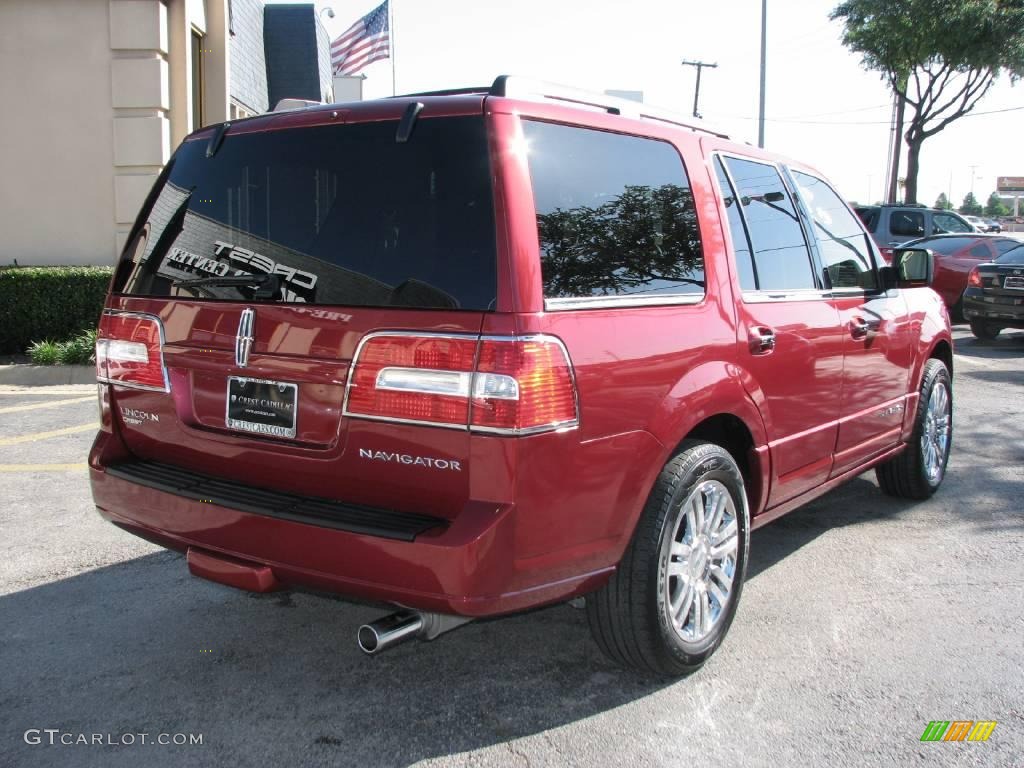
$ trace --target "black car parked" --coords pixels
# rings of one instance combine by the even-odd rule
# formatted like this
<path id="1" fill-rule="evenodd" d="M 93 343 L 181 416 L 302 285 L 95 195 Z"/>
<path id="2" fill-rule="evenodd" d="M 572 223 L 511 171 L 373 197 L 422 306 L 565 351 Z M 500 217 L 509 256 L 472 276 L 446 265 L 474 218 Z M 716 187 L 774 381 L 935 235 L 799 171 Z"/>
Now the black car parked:
<path id="1" fill-rule="evenodd" d="M 967 287 L 963 295 L 963 314 L 970 324 L 972 332 L 978 339 L 993 340 L 1003 328 L 1024 328 L 1024 244 L 1006 252 L 993 262 L 978 265 L 970 273 Z"/>

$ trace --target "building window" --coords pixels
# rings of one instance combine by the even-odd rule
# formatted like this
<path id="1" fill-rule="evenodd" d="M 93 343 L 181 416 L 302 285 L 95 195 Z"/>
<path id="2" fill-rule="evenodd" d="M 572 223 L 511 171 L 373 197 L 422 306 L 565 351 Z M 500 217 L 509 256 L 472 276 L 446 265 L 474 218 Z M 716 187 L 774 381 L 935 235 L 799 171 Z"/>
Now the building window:
<path id="1" fill-rule="evenodd" d="M 206 124 L 204 105 L 205 101 L 203 36 L 193 28 L 191 38 L 191 84 L 192 106 L 192 119 L 189 131 L 199 129 Z"/>

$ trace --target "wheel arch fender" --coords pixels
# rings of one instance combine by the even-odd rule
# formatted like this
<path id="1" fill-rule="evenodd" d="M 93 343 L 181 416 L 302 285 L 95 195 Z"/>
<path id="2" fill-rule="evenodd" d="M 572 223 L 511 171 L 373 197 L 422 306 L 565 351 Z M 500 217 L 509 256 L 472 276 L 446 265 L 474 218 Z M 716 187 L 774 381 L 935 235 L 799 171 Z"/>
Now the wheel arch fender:
<path id="1" fill-rule="evenodd" d="M 678 449 L 683 440 L 695 438 L 728 443 L 722 446 L 730 450 L 729 440 L 715 440 L 717 434 L 734 434 L 732 445 L 739 446 L 746 442 L 747 455 L 736 455 L 737 451 L 731 451 L 743 471 L 748 488 L 748 505 L 752 516 L 762 510 L 768 494 L 770 471 L 767 431 L 762 408 L 763 394 L 749 373 L 735 364 L 722 361 L 710 361 L 690 369 L 668 392 L 654 412 L 646 428 L 664 447 L 658 471 Z"/>

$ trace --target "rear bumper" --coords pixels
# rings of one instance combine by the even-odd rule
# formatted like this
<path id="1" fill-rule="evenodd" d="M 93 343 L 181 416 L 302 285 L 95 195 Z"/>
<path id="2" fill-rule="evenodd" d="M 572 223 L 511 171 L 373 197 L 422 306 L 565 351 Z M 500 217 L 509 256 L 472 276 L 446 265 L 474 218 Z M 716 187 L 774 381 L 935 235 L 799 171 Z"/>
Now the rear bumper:
<path id="1" fill-rule="evenodd" d="M 291 587 L 309 588 L 362 599 L 393 603 L 416 609 L 476 617 L 508 613 L 570 598 L 597 589 L 610 575 L 617 557 L 617 541 L 599 539 L 586 548 L 525 560 L 516 560 L 516 507 L 470 500 L 447 528 L 430 530 L 407 542 L 245 512 L 146 486 L 107 472 L 100 459 L 108 433 L 100 433 L 90 457 L 90 477 L 95 504 L 102 517 L 141 537 L 171 549 L 188 552 L 191 572 L 214 581 L 257 591 Z"/>
<path id="2" fill-rule="evenodd" d="M 1004 327 L 1024 327 L 1024 296 L 1009 298 L 1005 296 L 991 297 L 983 295 L 979 292 L 974 296 L 972 291 L 963 295 L 963 312 L 966 319 L 971 320 L 978 320 L 1000 324 Z M 985 298 L 994 298 L 998 301 L 986 301 Z M 1011 303 L 1019 300 L 1022 303 Z"/>

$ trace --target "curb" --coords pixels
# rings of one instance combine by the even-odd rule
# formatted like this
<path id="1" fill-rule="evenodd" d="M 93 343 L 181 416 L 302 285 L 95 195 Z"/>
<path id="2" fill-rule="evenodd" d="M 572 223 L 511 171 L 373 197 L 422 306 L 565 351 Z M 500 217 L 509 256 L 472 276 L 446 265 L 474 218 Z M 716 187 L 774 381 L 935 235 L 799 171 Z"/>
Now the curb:
<path id="1" fill-rule="evenodd" d="M 51 386 L 58 385 L 91 384 L 95 382 L 96 373 L 94 365 L 66 365 L 42 366 L 27 364 L 14 364 L 12 365 L 0 365 L 0 385 L 29 386 Z"/>

